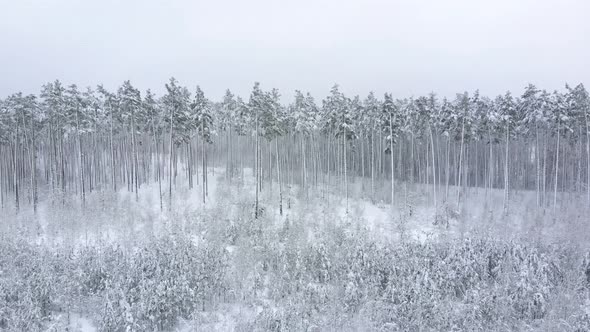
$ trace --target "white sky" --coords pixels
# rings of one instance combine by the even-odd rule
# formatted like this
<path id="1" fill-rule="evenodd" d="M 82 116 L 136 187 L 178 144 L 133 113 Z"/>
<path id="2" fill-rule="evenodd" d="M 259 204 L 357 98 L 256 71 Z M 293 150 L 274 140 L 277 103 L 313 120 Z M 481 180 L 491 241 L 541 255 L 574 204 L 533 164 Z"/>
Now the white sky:
<path id="1" fill-rule="evenodd" d="M 365 95 L 372 90 L 379 94 L 391 91 L 396 98 L 424 94 L 433 91 L 449 97 L 460 91 L 479 89 L 484 94 L 493 96 L 509 89 L 520 95 L 528 81 L 550 90 L 562 88 L 565 82 L 590 84 L 590 1 L 584 0 L 357 0 L 306 0 L 290 1 L 268 0 L 216 0 L 200 1 L 178 0 L 0 0 L 0 99 L 13 92 L 37 93 L 43 83 L 57 79 L 83 87 L 100 83 L 113 90 L 127 78 L 142 90 L 149 88 L 160 94 L 169 77 L 174 76 L 192 91 L 198 83 L 210 99 L 219 100 L 227 87 L 239 95 L 248 96 L 254 81 L 260 81 L 264 89 L 279 88 L 286 101 L 290 100 L 295 89 L 309 91 L 319 99 L 326 95 L 333 84 L 338 82 L 345 93 Z"/>

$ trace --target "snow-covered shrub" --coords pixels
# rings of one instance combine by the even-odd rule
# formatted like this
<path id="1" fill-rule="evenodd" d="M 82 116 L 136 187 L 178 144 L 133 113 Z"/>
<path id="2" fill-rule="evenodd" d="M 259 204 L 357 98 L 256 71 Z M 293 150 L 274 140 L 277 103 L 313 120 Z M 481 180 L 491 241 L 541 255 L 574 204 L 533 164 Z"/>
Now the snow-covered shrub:
<path id="1" fill-rule="evenodd" d="M 104 330 L 162 330 L 175 324 L 178 318 L 189 318 L 195 310 L 205 310 L 205 306 L 214 302 L 218 293 L 224 291 L 225 259 L 223 251 L 218 248 L 210 248 L 205 244 L 196 247 L 188 238 L 174 237 L 157 240 L 127 255 L 124 260 L 125 264 L 109 281 L 105 297 L 106 303 L 102 314 L 101 325 Z"/>
<path id="2" fill-rule="evenodd" d="M 180 233 L 136 241 L 125 247 L 102 243 L 73 250 L 67 246 L 34 245 L 29 242 L 10 239 L 0 240 L 0 329 L 33 331 L 49 327 L 59 316 L 92 302 L 91 317 L 103 331 L 151 331 L 173 329 L 177 321 L 212 321 L 221 301 L 245 309 L 250 314 L 237 324 L 238 330 L 382 330 L 386 331 L 419 330 L 445 331 L 456 330 L 538 330 L 588 331 L 590 292 L 586 277 L 586 261 L 578 249 L 565 246 L 550 246 L 519 239 L 507 241 L 484 238 L 431 240 L 424 242 L 381 242 L 350 220 L 338 220 L 334 214 L 311 224 L 295 215 L 290 221 L 275 222 L 270 212 L 257 219 L 249 218 L 249 204 L 242 210 L 238 205 L 217 228 L 190 236 Z M 235 240 L 222 234 L 233 220 Z M 559 304 L 568 303 L 567 308 L 560 309 Z"/>
<path id="3" fill-rule="evenodd" d="M 580 312 L 574 315 L 574 321 L 573 326 L 575 332 L 590 331 L 590 294 L 588 294 L 583 304 L 581 305 Z"/>
<path id="4" fill-rule="evenodd" d="M 0 245 L 0 328 L 8 330 L 19 330 L 34 331 L 42 328 L 43 324 L 50 321 L 57 304 L 55 300 L 62 298 L 65 290 L 60 281 L 64 281 L 60 278 L 64 275 L 61 264 L 67 264 L 64 260 L 64 256 L 45 251 L 24 241 L 3 239 Z"/>

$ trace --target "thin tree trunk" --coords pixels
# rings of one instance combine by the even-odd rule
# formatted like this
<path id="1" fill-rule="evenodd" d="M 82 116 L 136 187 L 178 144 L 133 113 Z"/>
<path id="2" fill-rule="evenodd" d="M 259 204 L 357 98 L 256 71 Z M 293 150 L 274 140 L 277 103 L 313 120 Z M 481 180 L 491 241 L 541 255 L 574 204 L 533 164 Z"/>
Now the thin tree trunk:
<path id="1" fill-rule="evenodd" d="M 510 129 L 507 125 L 506 132 L 506 139 L 505 160 L 505 164 L 504 185 L 504 205 L 503 209 L 506 214 L 508 212 L 509 196 L 509 136 L 510 138 L 509 133 Z"/>
<path id="2" fill-rule="evenodd" d="M 81 192 L 82 204 L 84 207 L 85 203 L 85 186 L 84 175 L 82 142 L 80 131 L 79 113 L 79 109 L 77 107 L 76 109 L 76 116 L 77 136 L 78 140 L 79 156 L 79 167 L 80 175 L 79 173 Z"/>
<path id="3" fill-rule="evenodd" d="M 258 125 L 258 110 L 256 110 L 255 121 L 255 136 L 256 134 L 255 141 L 255 171 L 256 175 L 255 204 L 255 210 L 254 215 L 255 219 L 258 219 L 259 207 L 259 183 L 260 179 L 259 168 L 259 148 Z"/>
<path id="4" fill-rule="evenodd" d="M 461 135 L 461 144 L 460 148 L 459 165 L 458 179 L 457 188 L 457 208 L 459 208 L 461 199 L 461 188 L 463 157 L 464 137 L 465 121 L 465 117 L 463 117 Z"/>
<path id="5" fill-rule="evenodd" d="M 172 107 L 170 111 L 170 122 L 169 145 L 169 167 L 168 171 L 169 175 L 169 184 L 168 188 L 169 200 L 169 207 L 168 205 L 169 210 L 172 210 L 172 184 L 173 178 L 172 180 L 173 172 L 172 170 L 173 166 L 173 124 L 174 108 L 176 107 Z"/>
<path id="6" fill-rule="evenodd" d="M 346 204 L 346 214 L 348 215 L 349 208 L 348 199 L 348 188 L 347 167 L 347 146 L 346 133 L 344 133 L 343 136 L 343 152 L 344 170 L 343 168 L 345 186 Z"/>
<path id="7" fill-rule="evenodd" d="M 133 164 L 133 168 L 132 166 L 134 179 L 135 189 L 135 194 L 136 202 L 140 201 L 139 200 L 138 187 L 139 189 L 138 178 L 138 161 L 136 144 L 135 133 L 135 127 L 134 110 L 132 110 L 131 119 L 131 127 L 132 125 L 131 132 L 132 144 Z"/>
<path id="8" fill-rule="evenodd" d="M 555 173 L 554 194 L 554 203 L 553 201 L 554 214 L 555 214 L 557 207 L 557 194 L 558 180 L 559 162 L 560 142 L 560 125 L 558 121 L 557 136 L 556 156 L 555 169 Z"/>
<path id="9" fill-rule="evenodd" d="M 374 130 L 372 130 L 371 133 L 371 200 L 374 201 L 375 199 L 375 157 L 374 144 L 375 146 L 374 139 Z"/>
<path id="10" fill-rule="evenodd" d="M 587 110 L 585 115 L 586 123 L 586 142 L 587 164 L 587 206 L 590 207 L 590 122 L 588 116 L 588 112 Z"/>
<path id="11" fill-rule="evenodd" d="M 430 131 L 431 146 L 432 158 L 432 162 L 433 182 L 433 192 L 434 206 L 436 212 L 437 206 L 436 183 L 436 171 L 435 158 L 434 145 L 433 130 L 431 125 L 429 123 Z"/>
<path id="12" fill-rule="evenodd" d="M 540 161 L 539 144 L 538 123 L 535 123 L 535 140 L 536 144 L 535 151 L 536 173 L 536 197 L 537 207 L 539 207 L 541 203 L 540 200 Z"/>
<path id="13" fill-rule="evenodd" d="M 205 151 L 205 140 L 204 135 L 202 138 L 201 136 L 202 162 L 202 196 L 203 204 L 207 203 L 206 202 L 206 194 L 207 196 L 206 187 L 206 172 Z M 204 133 L 203 128 L 203 123 L 201 126 L 202 133 Z"/>
<path id="14" fill-rule="evenodd" d="M 277 176 L 279 187 L 279 211 L 281 216 L 283 215 L 282 194 L 282 187 L 281 168 L 281 164 L 279 154 L 278 142 L 278 138 L 276 138 L 275 141 L 276 160 L 277 164 Z"/>
<path id="15" fill-rule="evenodd" d="M 158 187 L 159 193 L 158 191 L 159 196 L 160 208 L 161 212 L 163 209 L 162 186 L 161 179 L 161 174 L 160 170 L 161 162 L 160 160 L 159 145 L 157 141 L 156 133 L 152 121 L 152 129 L 154 146 L 156 150 L 156 154 L 157 166 L 156 170 L 157 172 Z"/>
<path id="16" fill-rule="evenodd" d="M 395 201 L 395 195 L 394 197 L 395 189 L 395 177 L 394 173 L 393 140 L 394 140 L 393 133 L 393 118 L 391 114 L 390 113 L 389 121 L 390 143 L 390 150 L 391 172 L 391 199 L 392 219 L 394 214 L 395 213 L 393 213 Z"/>
<path id="17" fill-rule="evenodd" d="M 18 213 L 20 208 L 19 188 L 18 175 L 17 151 L 18 141 L 18 125 L 15 131 L 14 143 L 13 152 L 13 184 L 15 196 L 15 207 L 16 213 Z"/>

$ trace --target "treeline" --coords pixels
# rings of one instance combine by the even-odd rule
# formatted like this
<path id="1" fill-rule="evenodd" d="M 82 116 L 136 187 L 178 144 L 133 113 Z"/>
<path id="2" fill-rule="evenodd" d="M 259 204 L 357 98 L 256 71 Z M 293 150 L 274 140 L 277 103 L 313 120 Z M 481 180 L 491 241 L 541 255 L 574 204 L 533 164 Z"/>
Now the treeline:
<path id="1" fill-rule="evenodd" d="M 504 209 L 508 211 L 511 192 L 518 190 L 535 190 L 537 206 L 557 208 L 560 197 L 577 197 L 590 204 L 590 97 L 582 84 L 549 93 L 528 84 L 521 96 L 513 96 L 510 92 L 492 99 L 482 96 L 478 92 L 457 94 L 454 99 L 440 99 L 434 94 L 397 100 L 387 93 L 380 99 L 372 93 L 365 98 L 344 96 L 336 84 L 319 104 L 310 94 L 297 91 L 291 105 L 281 105 L 279 90 L 264 91 L 256 82 L 247 102 L 227 91 L 221 102 L 209 101 L 199 86 L 192 92 L 172 78 L 166 85 L 166 93 L 159 98 L 149 90 L 143 94 L 127 80 L 116 92 L 100 87 L 81 91 L 76 85 L 65 86 L 58 81 L 44 85 L 39 95 L 13 94 L 0 101 L 0 206 L 13 206 L 18 210 L 24 202 L 37 207 L 40 188 L 46 188 L 54 201 L 76 193 L 84 205 L 86 193 L 98 190 L 118 190 L 124 187 L 137 194 L 141 186 L 151 182 L 158 184 L 161 208 L 171 205 L 177 175 L 184 172 L 190 188 L 200 185 L 204 202 L 207 196 L 208 165 L 225 166 L 228 181 L 243 180 L 244 168 L 253 168 L 257 182 L 254 215 L 258 214 L 258 194 L 264 186 L 278 185 L 277 202 L 282 213 L 284 184 L 298 184 L 304 194 L 311 188 L 332 188 L 340 185 L 348 199 L 349 179 L 362 178 L 366 195 L 375 200 L 376 187 L 390 184 L 390 201 L 394 203 L 399 184 L 428 184 L 435 208 L 451 203 L 460 205 L 467 187 L 495 188 L 504 189 Z"/>

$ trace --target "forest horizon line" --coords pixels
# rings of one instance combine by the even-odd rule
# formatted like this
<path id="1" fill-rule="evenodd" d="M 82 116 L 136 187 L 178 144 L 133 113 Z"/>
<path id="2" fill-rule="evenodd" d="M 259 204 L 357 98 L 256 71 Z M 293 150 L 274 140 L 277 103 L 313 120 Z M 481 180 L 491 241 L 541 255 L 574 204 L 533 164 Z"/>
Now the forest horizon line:
<path id="1" fill-rule="evenodd" d="M 505 189 L 504 210 L 508 209 L 511 189 L 536 190 L 537 206 L 558 206 L 558 193 L 567 192 L 579 194 L 590 204 L 590 97 L 583 84 L 550 93 L 529 83 L 521 95 L 514 96 L 511 92 L 491 98 L 468 92 L 457 94 L 454 99 L 439 99 L 433 93 L 415 98 L 395 99 L 387 92 L 381 99 L 371 93 L 365 98 L 345 96 L 335 84 L 327 96 L 318 103 L 310 94 L 296 90 L 294 103 L 281 104 L 278 88 L 264 91 L 256 81 L 248 100 L 237 97 L 227 90 L 221 102 L 211 102 L 198 85 L 193 93 L 172 77 L 165 86 L 167 93 L 158 98 L 148 89 L 144 95 L 127 80 L 114 93 L 99 85 L 96 90 L 80 91 L 76 85 L 64 86 L 59 80 L 43 85 L 39 98 L 35 95 L 12 94 L 0 102 L 0 151 L 4 151 L 1 170 L 2 202 L 12 193 L 18 210 L 19 181 L 28 186 L 28 199 L 36 205 L 37 177 L 64 193 L 73 189 L 83 200 L 86 192 L 102 185 L 116 190 L 118 184 L 124 183 L 137 194 L 139 186 L 152 180 L 161 182 L 167 171 L 169 202 L 180 161 L 186 163 L 189 188 L 193 187 L 193 172 L 199 173 L 194 158 L 200 153 L 204 184 L 209 156 L 217 166 L 224 163 L 230 178 L 239 155 L 240 166 L 249 161 L 256 171 L 257 187 L 262 187 L 262 176 L 272 182 L 276 171 L 279 184 L 297 182 L 305 188 L 312 178 L 314 187 L 337 173 L 348 199 L 348 180 L 350 176 L 371 177 L 371 192 L 374 197 L 376 179 L 388 180 L 391 186 L 390 202 L 394 202 L 396 181 L 431 184 L 433 205 L 438 208 L 441 196 L 447 201 L 450 186 L 469 186 Z M 160 184 L 160 206 L 164 205 Z M 282 188 L 279 199 L 282 212 Z M 263 152 L 269 163 L 262 162 Z M 203 202 L 207 194 L 204 186 Z M 462 188 L 457 196 L 461 200 Z"/>

